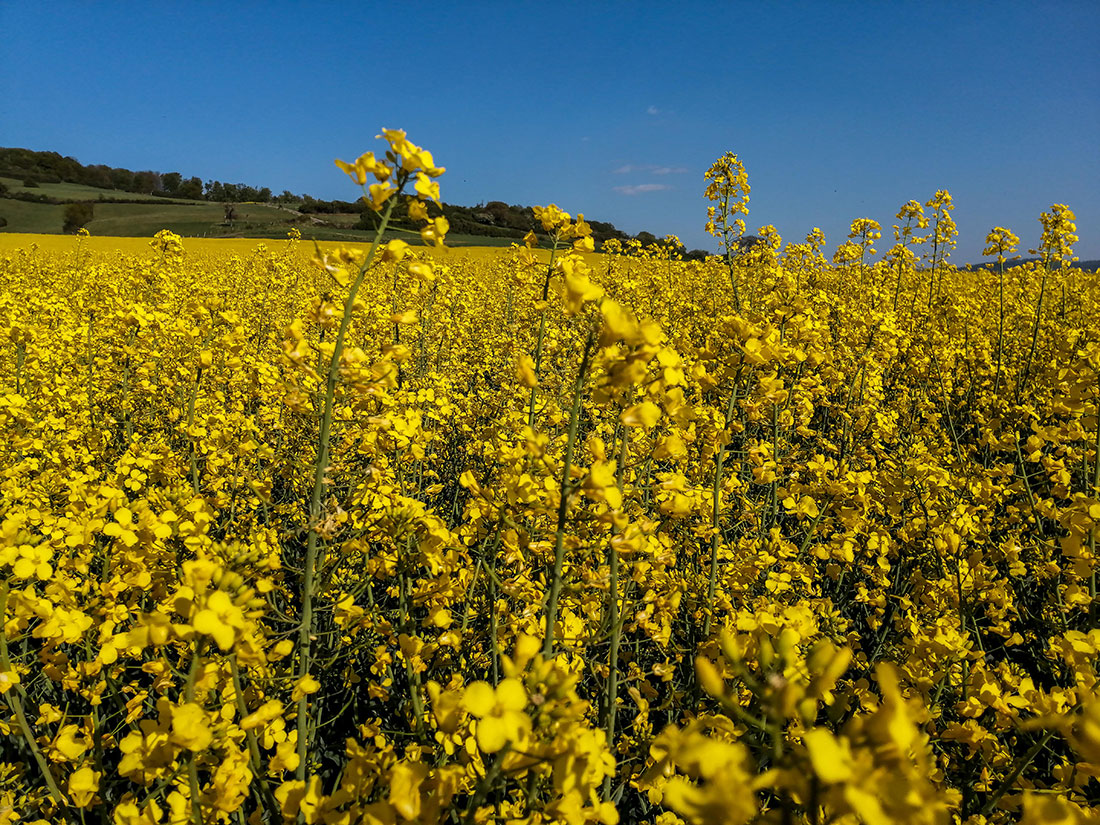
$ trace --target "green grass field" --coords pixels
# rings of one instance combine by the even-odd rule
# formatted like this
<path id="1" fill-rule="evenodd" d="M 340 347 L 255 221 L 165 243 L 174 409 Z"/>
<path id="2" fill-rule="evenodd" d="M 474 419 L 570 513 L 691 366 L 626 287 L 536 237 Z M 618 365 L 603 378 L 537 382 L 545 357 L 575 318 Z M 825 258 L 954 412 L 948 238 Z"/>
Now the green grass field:
<path id="1" fill-rule="evenodd" d="M 21 180 L 8 177 L 0 177 L 0 183 L 3 183 L 11 194 L 26 193 L 46 196 L 67 202 L 78 201 L 95 201 L 101 197 L 122 200 L 151 200 L 152 195 L 109 189 L 104 189 L 72 183 L 42 183 L 35 187 L 26 187 Z M 204 201 L 165 199 L 171 203 L 205 203 Z"/>
<path id="2" fill-rule="evenodd" d="M 254 203 L 235 204 L 235 220 L 227 224 L 223 204 L 204 201 L 168 199 L 154 203 L 98 203 L 100 197 L 118 200 L 149 200 L 151 196 L 68 183 L 45 183 L 28 189 L 19 179 L 0 177 L 11 194 L 24 192 L 43 195 L 67 202 L 90 201 L 94 203 L 94 218 L 85 228 L 94 236 L 150 237 L 164 228 L 186 237 L 242 237 L 264 239 L 282 239 L 295 226 L 306 240 L 368 242 L 373 238 L 373 231 L 352 228 L 360 221 L 357 213 L 303 215 L 273 205 Z M 7 221 L 0 232 L 52 234 L 62 233 L 65 204 L 46 204 L 0 197 L 0 217 Z M 447 245 L 508 247 L 514 239 L 453 233 L 447 237 Z M 396 229 L 386 235 L 419 243 L 418 232 Z"/>
<path id="3" fill-rule="evenodd" d="M 182 236 L 205 236 L 248 235 L 250 230 L 268 229 L 279 230 L 276 235 L 284 237 L 291 224 L 287 221 L 294 216 L 273 207 L 256 204 L 240 204 L 236 206 L 237 219 L 230 225 L 224 222 L 224 207 L 218 203 L 176 204 L 95 204 L 94 219 L 85 227 L 94 235 L 149 237 L 162 229 L 168 229 Z"/>
<path id="4" fill-rule="evenodd" d="M 283 239 L 291 228 L 297 227 L 305 240 L 368 242 L 373 238 L 373 231 L 352 229 L 359 217 L 352 214 L 297 216 L 293 212 L 270 205 L 249 203 L 235 205 L 236 219 L 231 223 L 225 223 L 223 204 L 197 201 L 183 202 L 166 200 L 163 204 L 94 203 L 94 219 L 85 227 L 94 236 L 151 237 L 163 228 L 185 237 L 243 237 L 263 239 Z M 0 232 L 48 234 L 61 234 L 65 206 L 61 204 L 44 204 L 0 197 L 0 216 L 8 221 Z M 447 239 L 448 246 L 479 246 L 508 247 L 513 239 L 452 233 Z M 418 233 L 406 230 L 391 230 L 386 236 L 405 239 L 414 244 L 420 243 Z M 50 186 L 106 193 L 110 191 L 65 184 L 46 184 L 38 189 L 43 190 Z"/>
<path id="5" fill-rule="evenodd" d="M 6 219 L 7 224 L 0 228 L 0 232 L 27 233 L 59 233 L 62 227 L 64 206 L 60 205 L 28 202 L 4 198 L 0 200 L 0 218 Z"/>

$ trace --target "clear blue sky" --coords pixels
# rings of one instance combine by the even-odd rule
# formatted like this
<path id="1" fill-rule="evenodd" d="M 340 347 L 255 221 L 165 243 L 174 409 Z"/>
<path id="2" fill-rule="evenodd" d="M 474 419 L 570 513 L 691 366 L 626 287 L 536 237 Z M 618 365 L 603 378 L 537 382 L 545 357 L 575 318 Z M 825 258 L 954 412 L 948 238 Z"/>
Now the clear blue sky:
<path id="1" fill-rule="evenodd" d="M 83 162 L 166 171 L 351 200 L 358 192 L 331 162 L 373 148 L 380 127 L 403 128 L 449 169 L 441 180 L 444 201 L 470 205 L 491 199 L 527 205 L 552 203 L 634 232 L 676 233 L 691 247 L 714 248 L 704 232 L 703 171 L 727 149 L 741 155 L 753 188 L 748 229 L 772 222 L 792 242 L 819 225 L 834 249 L 854 217 L 872 217 L 884 225 L 886 242 L 899 205 L 912 198 L 925 201 L 940 187 L 952 191 L 961 235 L 956 262 L 977 260 L 988 228 L 1008 225 L 1031 247 L 1038 241 L 1038 214 L 1065 201 L 1078 213 L 1079 257 L 1100 259 L 1100 2 L 652 3 L 390 3 L 0 2 L 0 145 L 59 151 Z"/>

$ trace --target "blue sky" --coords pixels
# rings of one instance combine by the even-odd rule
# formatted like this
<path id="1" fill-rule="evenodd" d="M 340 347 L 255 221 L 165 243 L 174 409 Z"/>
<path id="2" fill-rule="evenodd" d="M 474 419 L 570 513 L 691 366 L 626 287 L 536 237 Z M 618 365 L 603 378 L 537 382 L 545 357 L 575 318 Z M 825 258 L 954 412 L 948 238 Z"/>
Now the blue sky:
<path id="1" fill-rule="evenodd" d="M 1038 243 L 1038 214 L 1060 201 L 1077 212 L 1080 258 L 1100 258 L 1100 9 L 1098 2 L 808 3 L 254 3 L 37 3 L 0 0 L 0 145 L 59 151 L 85 162 L 167 171 L 350 200 L 358 193 L 331 162 L 373 148 L 379 127 L 402 128 L 449 170 L 440 180 L 445 201 L 470 205 L 490 199 L 529 205 L 553 203 L 632 232 L 677 233 L 689 247 L 714 248 L 704 231 L 703 172 L 725 150 L 740 154 L 752 184 L 749 229 L 771 222 L 792 242 L 819 225 L 834 249 L 853 218 L 871 217 L 884 225 L 886 242 L 899 205 L 946 187 L 954 196 L 960 236 L 956 262 L 978 261 L 985 233 L 995 224 L 1011 227 L 1029 247 Z"/>

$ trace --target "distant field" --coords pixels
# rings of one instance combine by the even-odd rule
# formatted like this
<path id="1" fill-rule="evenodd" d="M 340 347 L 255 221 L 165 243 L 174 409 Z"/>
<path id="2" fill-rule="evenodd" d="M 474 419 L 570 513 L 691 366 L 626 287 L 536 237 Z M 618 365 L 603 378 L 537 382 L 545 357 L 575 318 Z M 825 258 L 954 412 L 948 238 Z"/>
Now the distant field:
<path id="1" fill-rule="evenodd" d="M 224 206 L 216 203 L 175 203 L 167 201 L 163 204 L 96 203 L 94 207 L 94 218 L 86 227 L 92 236 L 135 237 L 151 237 L 163 228 L 185 237 L 284 239 L 291 228 L 297 227 L 305 240 L 363 243 L 370 242 L 373 233 L 325 223 L 299 222 L 291 212 L 263 204 L 236 204 L 237 219 L 231 224 L 224 223 Z M 7 219 L 7 225 L 0 229 L 0 235 L 7 233 L 59 234 L 62 228 L 64 205 L 39 203 L 3 198 L 0 202 L 0 217 Z M 508 247 L 513 239 L 452 233 L 447 238 L 448 246 Z M 386 235 L 418 242 L 418 233 L 395 229 Z"/>
<path id="2" fill-rule="evenodd" d="M 42 183 L 35 187 L 25 187 L 20 179 L 0 176 L 0 180 L 12 194 L 25 192 L 32 194 L 44 195 L 61 200 L 68 201 L 98 200 L 100 197 L 124 200 L 150 200 L 152 195 L 100 188 L 71 183 Z M 172 199 L 165 202 L 186 203 L 206 203 L 202 201 Z"/>
<path id="3" fill-rule="evenodd" d="M 94 218 L 86 227 L 92 235 L 129 236 L 151 236 L 161 229 L 168 229 L 187 237 L 226 236 L 285 237 L 294 217 L 291 213 L 271 206 L 256 204 L 236 204 L 237 219 L 231 224 L 224 223 L 224 206 L 218 203 L 166 201 L 154 204 L 94 203 Z M 7 198 L 0 200 L 0 216 L 8 221 L 2 232 L 60 233 L 63 223 L 64 205 L 38 203 Z"/>
<path id="4" fill-rule="evenodd" d="M 317 214 L 301 215 L 290 209 L 259 203 L 235 203 L 235 221 L 226 224 L 223 204 L 198 200 L 158 199 L 156 203 L 98 203 L 100 197 L 116 200 L 150 200 L 151 196 L 68 183 L 46 184 L 27 188 L 17 178 L 0 177 L 9 192 L 39 194 L 67 202 L 94 201 L 94 218 L 86 227 L 93 236 L 134 237 L 151 237 L 163 228 L 185 237 L 283 239 L 292 227 L 298 228 L 305 240 L 364 243 L 372 239 L 374 231 L 354 229 L 359 220 L 358 213 Z M 64 204 L 46 204 L 0 197 L 0 216 L 8 221 L 0 233 L 60 233 L 64 222 Z M 446 244 L 455 247 L 507 247 L 516 241 L 511 238 L 451 233 Z M 394 229 L 386 237 L 408 238 L 415 243 L 419 234 L 410 230 Z"/>
<path id="5" fill-rule="evenodd" d="M 281 227 L 280 235 L 285 237 L 291 215 L 274 207 L 256 204 L 236 204 L 237 219 L 233 225 L 225 225 L 223 204 L 216 203 L 200 203 L 193 205 L 178 205 L 167 202 L 163 206 L 158 204 L 96 204 L 94 218 L 86 227 L 92 235 L 151 236 L 161 229 L 168 229 L 183 236 L 223 236 L 229 234 L 246 234 L 249 229 Z"/>
<path id="6" fill-rule="evenodd" d="M 64 205 L 44 204 L 4 198 L 0 200 L 0 218 L 7 219 L 7 224 L 0 229 L 0 233 L 56 233 L 62 229 Z"/>

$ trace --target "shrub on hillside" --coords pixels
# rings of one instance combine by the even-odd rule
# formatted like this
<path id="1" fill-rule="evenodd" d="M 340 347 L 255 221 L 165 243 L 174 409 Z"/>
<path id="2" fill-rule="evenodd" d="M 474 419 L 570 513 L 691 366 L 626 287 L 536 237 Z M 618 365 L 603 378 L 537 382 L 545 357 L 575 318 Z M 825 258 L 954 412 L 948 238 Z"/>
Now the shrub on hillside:
<path id="1" fill-rule="evenodd" d="M 94 209 L 93 204 L 89 202 L 82 202 L 80 203 L 73 203 L 66 205 L 64 212 L 64 221 L 62 231 L 65 233 L 73 233 L 85 226 L 93 219 Z"/>

